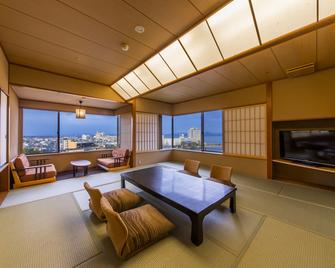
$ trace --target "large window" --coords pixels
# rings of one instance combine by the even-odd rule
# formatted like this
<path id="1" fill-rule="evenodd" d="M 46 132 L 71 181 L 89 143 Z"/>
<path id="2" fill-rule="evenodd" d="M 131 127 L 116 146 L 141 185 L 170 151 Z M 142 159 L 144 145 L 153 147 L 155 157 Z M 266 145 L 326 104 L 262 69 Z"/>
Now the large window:
<path id="1" fill-rule="evenodd" d="M 221 152 L 223 151 L 222 144 L 222 113 L 224 113 L 220 110 L 215 111 L 205 112 L 204 113 L 204 150 L 207 151 L 217 152 Z"/>
<path id="2" fill-rule="evenodd" d="M 178 148 L 192 150 L 201 150 L 201 113 L 196 113 L 192 114 L 174 116 L 173 121 L 174 119 L 174 131 L 173 140 L 174 148 Z"/>
<path id="3" fill-rule="evenodd" d="M 162 148 L 164 149 L 168 148 L 172 148 L 172 116 L 166 115 L 162 115 Z"/>
<path id="4" fill-rule="evenodd" d="M 37 110 L 27 109 L 23 109 L 23 153 L 27 154 L 50 153 L 58 151 L 58 112 L 52 111 Z"/>
<path id="5" fill-rule="evenodd" d="M 117 117 L 113 116 L 99 115 L 87 114 L 85 119 L 76 119 L 75 113 L 65 112 L 60 112 L 60 151 L 84 151 L 102 149 L 112 149 L 117 147 Z"/>
<path id="6" fill-rule="evenodd" d="M 75 113 L 51 111 L 28 109 L 23 109 L 23 152 L 27 154 L 50 153 L 74 151 L 84 151 L 102 149 L 109 149 L 117 147 L 117 116 L 97 115 L 87 114 L 85 119 L 76 119 Z"/>

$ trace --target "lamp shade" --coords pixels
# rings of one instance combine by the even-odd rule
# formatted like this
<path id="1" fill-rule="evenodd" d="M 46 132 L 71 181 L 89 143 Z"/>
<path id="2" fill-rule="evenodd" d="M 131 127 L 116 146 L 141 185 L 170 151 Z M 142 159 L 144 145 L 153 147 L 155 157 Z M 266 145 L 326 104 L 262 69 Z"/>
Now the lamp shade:
<path id="1" fill-rule="evenodd" d="M 79 119 L 85 119 L 86 117 L 86 110 L 82 108 L 82 101 L 79 101 L 80 105 L 80 107 L 76 109 L 76 118 Z"/>

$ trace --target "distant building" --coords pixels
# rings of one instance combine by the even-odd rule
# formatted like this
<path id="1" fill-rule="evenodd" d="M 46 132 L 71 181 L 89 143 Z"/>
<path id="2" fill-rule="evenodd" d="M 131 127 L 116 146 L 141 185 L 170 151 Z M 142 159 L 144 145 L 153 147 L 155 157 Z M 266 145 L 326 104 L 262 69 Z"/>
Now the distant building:
<path id="1" fill-rule="evenodd" d="M 104 132 L 96 132 L 95 138 L 98 139 L 102 139 L 104 136 Z"/>
<path id="2" fill-rule="evenodd" d="M 91 137 L 89 135 L 83 134 L 82 133 L 82 138 L 81 136 L 82 140 L 87 140 Z"/>
<path id="3" fill-rule="evenodd" d="M 197 128 L 190 128 L 188 131 L 188 139 L 193 142 L 199 142 L 201 139 L 201 130 Z"/>
<path id="4" fill-rule="evenodd" d="M 62 146 L 63 150 L 72 150 L 77 149 L 77 142 L 72 140 L 67 139 L 63 139 L 63 145 L 62 143 L 63 147 Z"/>

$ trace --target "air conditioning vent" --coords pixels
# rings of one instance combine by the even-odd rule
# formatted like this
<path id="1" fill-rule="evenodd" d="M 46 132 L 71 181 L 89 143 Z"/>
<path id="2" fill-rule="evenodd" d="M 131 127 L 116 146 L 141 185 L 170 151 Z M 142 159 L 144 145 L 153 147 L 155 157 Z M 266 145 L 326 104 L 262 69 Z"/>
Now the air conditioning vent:
<path id="1" fill-rule="evenodd" d="M 286 74 L 287 72 L 287 76 L 292 78 L 305 75 L 310 74 L 315 72 L 315 64 L 313 63 L 309 63 L 311 64 L 308 64 L 296 67 L 289 69 L 287 69 Z"/>

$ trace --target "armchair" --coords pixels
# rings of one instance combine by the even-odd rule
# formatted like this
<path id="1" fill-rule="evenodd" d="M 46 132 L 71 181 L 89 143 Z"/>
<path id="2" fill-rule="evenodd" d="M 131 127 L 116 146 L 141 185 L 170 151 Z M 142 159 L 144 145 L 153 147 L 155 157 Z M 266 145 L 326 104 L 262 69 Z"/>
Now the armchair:
<path id="1" fill-rule="evenodd" d="M 14 188 L 18 188 L 22 187 L 29 186 L 56 181 L 56 175 L 57 173 L 54 164 L 46 164 L 47 159 L 40 159 L 33 161 L 34 165 L 30 165 L 29 161 L 25 154 L 21 154 L 15 158 L 15 160 L 10 163 L 10 165 L 14 180 Z"/>
<path id="2" fill-rule="evenodd" d="M 105 153 L 101 155 L 101 158 L 97 159 L 97 162 L 98 166 L 108 171 L 114 171 L 122 169 L 129 168 L 130 167 L 129 162 L 130 164 L 130 153 L 128 149 L 124 149 L 118 148 L 111 151 L 113 152 L 110 153 Z"/>

